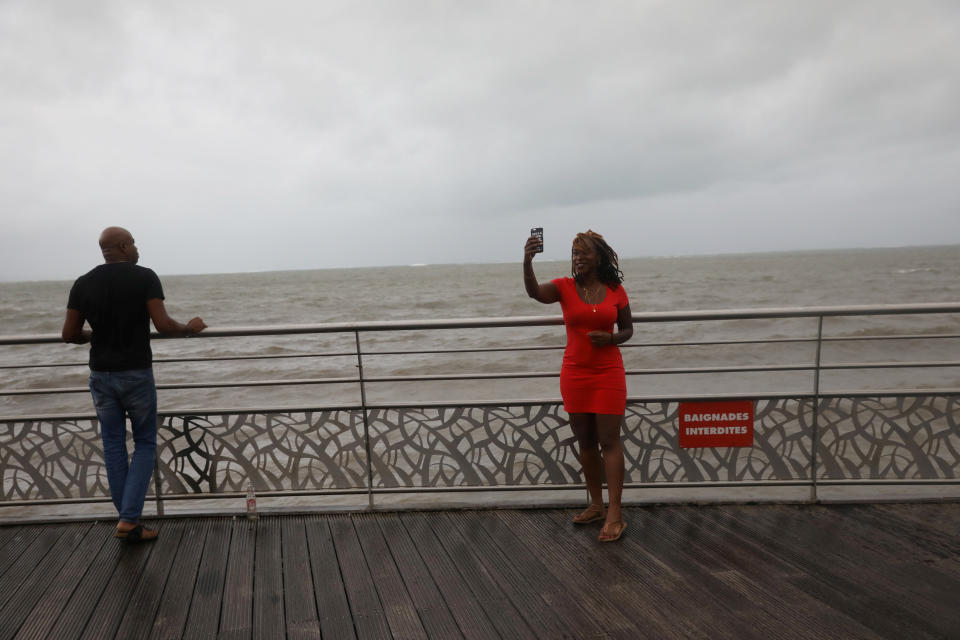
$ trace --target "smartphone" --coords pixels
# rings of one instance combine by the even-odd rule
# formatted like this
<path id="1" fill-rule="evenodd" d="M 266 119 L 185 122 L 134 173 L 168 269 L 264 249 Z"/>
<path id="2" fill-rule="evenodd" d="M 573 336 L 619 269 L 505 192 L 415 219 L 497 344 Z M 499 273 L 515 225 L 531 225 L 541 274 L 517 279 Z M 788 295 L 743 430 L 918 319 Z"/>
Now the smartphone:
<path id="1" fill-rule="evenodd" d="M 542 226 L 537 228 L 531 228 L 531 236 L 536 236 L 539 240 L 539 248 L 537 249 L 537 253 L 543 252 L 543 230 Z"/>

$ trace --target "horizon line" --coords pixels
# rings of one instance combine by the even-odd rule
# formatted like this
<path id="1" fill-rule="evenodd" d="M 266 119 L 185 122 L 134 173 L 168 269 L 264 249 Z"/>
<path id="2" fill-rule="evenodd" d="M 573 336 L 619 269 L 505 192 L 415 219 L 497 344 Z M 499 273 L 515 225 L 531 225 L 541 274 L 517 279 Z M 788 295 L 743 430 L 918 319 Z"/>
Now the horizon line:
<path id="1" fill-rule="evenodd" d="M 637 256 L 619 256 L 621 260 L 670 259 L 711 258 L 733 256 L 859 251 L 907 249 L 927 249 L 960 247 L 960 243 L 942 244 L 894 245 L 864 247 L 847 247 L 750 251 L 736 251 L 709 253 L 681 254 L 652 254 Z M 481 261 L 390 264 L 266 269 L 243 271 L 175 272 L 163 272 L 163 277 L 183 277 L 305 272 L 310 271 L 437 267 L 446 266 L 495 265 L 520 263 L 522 260 L 496 261 Z M 18 280 L 8 280 L 0 277 L 0 283 L 5 284 L 59 282 L 74 280 L 78 276 L 62 278 L 49 278 Z M 566 258 L 544 258 L 537 261 L 543 263 L 565 262 Z"/>

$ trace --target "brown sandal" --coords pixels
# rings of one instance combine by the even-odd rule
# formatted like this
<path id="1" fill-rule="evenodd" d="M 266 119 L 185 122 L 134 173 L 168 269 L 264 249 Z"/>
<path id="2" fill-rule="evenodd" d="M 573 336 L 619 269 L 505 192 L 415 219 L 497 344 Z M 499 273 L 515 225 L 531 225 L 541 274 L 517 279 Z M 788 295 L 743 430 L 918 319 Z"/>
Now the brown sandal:
<path id="1" fill-rule="evenodd" d="M 609 523 L 606 523 L 602 529 L 598 539 L 599 542 L 613 542 L 619 540 L 623 534 L 627 526 L 627 522 L 624 520 L 620 520 Z M 607 533 L 607 526 L 620 524 L 618 532 L 614 535 Z"/>
<path id="2" fill-rule="evenodd" d="M 603 504 L 597 505 L 592 504 L 572 519 L 573 524 L 586 524 L 605 519 L 605 509 Z"/>
<path id="3" fill-rule="evenodd" d="M 122 530 L 118 528 L 115 533 L 114 537 L 121 539 L 128 544 L 134 544 L 142 542 L 154 541 L 158 536 L 159 532 L 157 530 L 144 527 L 140 524 L 138 524 L 130 530 Z"/>

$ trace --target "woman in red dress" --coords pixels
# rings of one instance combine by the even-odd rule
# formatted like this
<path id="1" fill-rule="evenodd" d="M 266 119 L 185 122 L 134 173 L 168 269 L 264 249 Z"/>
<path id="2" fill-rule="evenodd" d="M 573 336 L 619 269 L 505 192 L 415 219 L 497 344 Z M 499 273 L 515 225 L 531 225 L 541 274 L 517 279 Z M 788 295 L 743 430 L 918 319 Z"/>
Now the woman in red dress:
<path id="1" fill-rule="evenodd" d="M 580 449 L 582 467 L 592 503 L 572 520 L 576 525 L 605 520 L 598 540 L 605 543 L 618 540 L 627 526 L 620 511 L 624 474 L 624 459 L 620 436 L 626 402 L 625 372 L 618 345 L 629 340 L 633 333 L 631 313 L 627 296 L 621 284 L 623 277 L 616 254 L 598 233 L 589 231 L 576 235 L 572 248 L 572 278 L 560 278 L 539 285 L 533 270 L 532 259 L 541 249 L 541 241 L 534 235 L 526 241 L 523 266 L 525 287 L 529 296 L 545 304 L 560 302 L 567 334 L 567 342 L 561 370 L 561 395 Z M 609 506 L 604 508 L 602 489 L 604 475 L 608 486 Z"/>

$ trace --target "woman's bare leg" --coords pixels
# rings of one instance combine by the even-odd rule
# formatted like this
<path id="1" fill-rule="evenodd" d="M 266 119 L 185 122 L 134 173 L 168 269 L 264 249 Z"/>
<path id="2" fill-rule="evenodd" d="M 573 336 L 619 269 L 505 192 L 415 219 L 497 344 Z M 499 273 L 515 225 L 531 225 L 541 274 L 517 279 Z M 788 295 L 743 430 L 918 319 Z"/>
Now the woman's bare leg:
<path id="1" fill-rule="evenodd" d="M 599 450 L 595 414 L 579 413 L 569 413 L 571 427 L 578 441 L 581 462 L 584 476 L 591 499 L 591 503 L 595 505 L 603 505 L 602 486 L 603 479 L 602 462 Z"/>
<path id="2" fill-rule="evenodd" d="M 621 426 L 623 419 L 622 415 L 595 414 L 596 432 L 602 454 L 602 465 L 605 472 L 609 499 L 605 528 L 607 524 L 622 521 L 621 506 L 622 493 L 624 478 L 624 457 L 621 439 Z"/>

